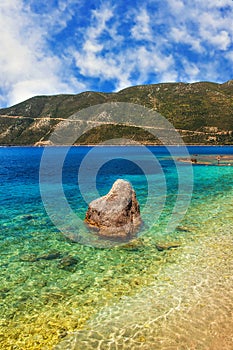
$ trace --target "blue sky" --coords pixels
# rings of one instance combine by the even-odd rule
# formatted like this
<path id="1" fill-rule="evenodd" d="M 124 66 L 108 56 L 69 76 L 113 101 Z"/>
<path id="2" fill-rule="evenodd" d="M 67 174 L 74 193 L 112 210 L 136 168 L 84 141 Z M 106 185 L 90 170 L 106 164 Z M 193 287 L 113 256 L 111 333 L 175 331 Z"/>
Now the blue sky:
<path id="1" fill-rule="evenodd" d="M 0 41 L 0 107 L 9 106 L 36 95 L 50 95 L 64 93 L 78 93 L 86 90 L 112 92 L 134 85 L 167 82 L 179 82 L 212 81 L 221 83 L 233 78 L 233 0 L 118 0 L 26 0 L 0 0 L 0 22 L 1 26 Z"/>

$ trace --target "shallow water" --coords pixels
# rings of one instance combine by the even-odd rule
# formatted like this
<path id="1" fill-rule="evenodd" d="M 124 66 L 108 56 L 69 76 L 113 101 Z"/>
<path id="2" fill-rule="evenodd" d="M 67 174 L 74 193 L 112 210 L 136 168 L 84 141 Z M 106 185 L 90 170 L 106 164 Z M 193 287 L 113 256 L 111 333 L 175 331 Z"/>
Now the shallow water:
<path id="1" fill-rule="evenodd" d="M 232 268 L 233 264 L 232 249 L 232 222 L 233 218 L 232 211 L 232 205 L 226 205 L 225 200 L 219 198 L 218 205 L 211 203 L 192 210 L 192 215 L 200 217 L 200 210 L 205 210 L 206 216 L 201 223 L 192 222 L 192 237 L 181 239 L 182 243 L 181 247 L 166 254 L 163 258 L 163 263 L 158 267 L 158 262 L 154 262 L 153 281 L 133 296 L 127 296 L 113 306 L 106 307 L 91 318 L 84 329 L 72 335 L 54 349 L 175 349 L 207 349 L 211 350 L 232 349 L 233 341 L 232 331 L 233 327 L 233 285 Z M 219 219 L 224 215 L 225 221 L 217 220 L 211 215 L 214 211 L 218 211 Z"/>
<path id="2" fill-rule="evenodd" d="M 1 300 L 0 347 L 4 349 L 51 349 L 58 343 L 57 349 L 163 349 L 232 349 L 232 302 L 233 298 L 232 267 L 232 203 L 233 167 L 194 166 L 194 188 L 191 205 L 186 215 L 173 232 L 164 234 L 167 218 L 171 214 L 177 191 L 177 172 L 174 163 L 162 148 L 152 148 L 160 162 L 163 171 L 145 175 L 130 162 L 110 162 L 103 167 L 97 177 L 97 188 L 102 195 L 107 192 L 115 178 L 122 177 L 131 181 L 136 191 L 141 207 L 146 209 L 143 215 L 149 226 L 141 236 L 130 244 L 104 249 L 73 243 L 65 238 L 54 225 L 44 210 L 40 195 L 38 170 L 43 149 L 35 148 L 1 148 L 1 185 L 0 189 L 1 201 L 1 244 L 0 248 L 1 258 L 0 266 L 1 276 L 0 296 Z M 77 173 L 80 162 L 87 152 L 87 148 L 73 148 L 64 166 L 63 184 L 65 193 L 73 209 L 82 220 L 88 205 L 82 200 L 77 184 Z M 157 179 L 156 183 L 163 183 L 162 174 L 166 175 L 166 193 L 159 193 L 156 203 L 164 204 L 158 220 L 154 223 L 150 209 L 145 200 L 148 195 L 147 182 L 151 175 Z M 204 148 L 191 148 L 190 153 L 217 154 L 232 154 L 232 148 Z M 158 251 L 155 244 L 168 242 L 179 245 L 176 249 Z M 107 152 L 114 152 L 111 147 Z"/>

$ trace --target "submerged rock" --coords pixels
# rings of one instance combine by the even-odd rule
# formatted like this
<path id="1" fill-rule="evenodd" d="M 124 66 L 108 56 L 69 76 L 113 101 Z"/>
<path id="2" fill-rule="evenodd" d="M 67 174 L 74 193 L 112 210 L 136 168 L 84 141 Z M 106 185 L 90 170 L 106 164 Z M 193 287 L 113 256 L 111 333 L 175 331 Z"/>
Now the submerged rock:
<path id="1" fill-rule="evenodd" d="M 37 255 L 33 253 L 25 254 L 21 256 L 20 257 L 20 261 L 29 262 L 35 262 L 41 260 L 51 260 L 58 259 L 62 257 L 62 254 L 59 252 L 51 252 L 49 253 L 48 253 L 38 256 Z"/>
<path id="2" fill-rule="evenodd" d="M 65 256 L 67 257 L 63 257 L 60 261 L 58 265 L 58 268 L 66 270 L 73 270 L 74 267 L 79 263 L 79 259 L 75 258 L 71 256 Z"/>
<path id="3" fill-rule="evenodd" d="M 144 243 L 139 237 L 138 239 L 134 239 L 120 246 L 120 249 L 123 249 L 131 251 L 138 251 L 143 249 L 144 247 Z"/>
<path id="4" fill-rule="evenodd" d="M 121 179 L 118 179 L 113 185 L 108 194 L 95 200 L 90 203 L 86 214 L 85 221 L 89 226 L 96 229 L 101 236 L 127 238 L 133 237 L 138 230 L 142 223 L 139 204 L 136 198 L 135 192 L 129 182 Z"/>
<path id="5" fill-rule="evenodd" d="M 58 259 L 62 257 L 62 254 L 59 252 L 51 252 L 53 253 L 48 253 L 40 256 L 36 259 L 38 260 L 51 260 Z"/>
<path id="6" fill-rule="evenodd" d="M 177 248 L 181 246 L 181 243 L 177 242 L 170 242 L 166 243 L 157 243 L 156 246 L 157 250 L 160 251 L 173 249 Z"/>
<path id="7" fill-rule="evenodd" d="M 19 257 L 19 260 L 23 262 L 34 262 L 38 260 L 37 256 L 35 255 L 37 254 L 30 253 L 28 254 L 24 254 Z"/>

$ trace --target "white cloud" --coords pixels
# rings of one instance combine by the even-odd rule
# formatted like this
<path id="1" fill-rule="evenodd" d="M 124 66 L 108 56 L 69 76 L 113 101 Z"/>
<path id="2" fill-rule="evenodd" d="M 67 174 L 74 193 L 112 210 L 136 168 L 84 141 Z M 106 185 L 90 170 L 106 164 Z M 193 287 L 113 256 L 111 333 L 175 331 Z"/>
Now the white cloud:
<path id="1" fill-rule="evenodd" d="M 10 101 L 14 101 L 18 102 L 23 101 L 31 97 L 38 95 L 47 95 L 60 94 L 71 93 L 70 88 L 66 83 L 62 83 L 56 76 L 51 76 L 50 79 L 38 78 L 27 80 L 21 80 L 14 84 L 14 88 L 10 91 L 8 96 Z M 85 86 L 83 84 L 75 82 L 75 86 L 81 90 L 85 90 Z"/>
<path id="2" fill-rule="evenodd" d="M 135 52 L 135 59 L 137 58 L 138 65 L 140 70 L 148 75 L 150 73 L 157 73 L 164 72 L 168 70 L 172 67 L 174 62 L 173 61 L 172 55 L 168 55 L 168 56 L 161 55 L 161 53 L 156 51 L 156 47 L 153 48 L 149 50 L 144 47 L 140 47 L 139 50 Z"/>
<path id="3" fill-rule="evenodd" d="M 96 40 L 93 40 L 87 39 L 83 46 L 83 50 L 86 52 L 91 53 L 96 53 L 102 51 L 103 47 L 103 45 L 98 43 Z"/>
<path id="4" fill-rule="evenodd" d="M 137 40 L 146 40 L 151 41 L 153 36 L 152 35 L 152 30 L 151 26 L 150 17 L 146 9 L 141 9 L 139 14 L 135 16 L 135 25 L 132 27 L 131 32 L 133 38 Z"/>
<path id="5" fill-rule="evenodd" d="M 92 28 L 89 29 L 89 36 L 93 38 L 97 38 L 104 30 L 107 30 L 107 23 L 113 16 L 113 12 L 111 8 L 106 6 L 102 6 L 99 10 L 94 10 L 92 11 L 93 17 L 95 24 Z"/>
<path id="6" fill-rule="evenodd" d="M 169 3 L 168 3 L 170 7 L 173 12 L 173 13 L 177 14 L 184 10 L 184 5 L 183 1 L 179 0 L 169 0 Z"/>
<path id="7" fill-rule="evenodd" d="M 215 36 L 210 38 L 212 39 L 208 40 L 216 47 L 217 47 L 221 50 L 227 50 L 231 42 L 229 34 L 224 30 L 223 30 L 216 34 L 218 35 Z"/>
<path id="8" fill-rule="evenodd" d="M 205 0 L 205 2 L 202 1 L 204 0 L 196 0 L 197 6 L 199 8 L 205 8 L 207 11 L 213 9 L 217 9 L 222 8 L 228 6 L 232 6 L 232 0 Z"/>
<path id="9" fill-rule="evenodd" d="M 76 62 L 77 65 L 80 69 L 81 74 L 85 76 L 94 77 L 102 77 L 102 79 L 113 79 L 119 75 L 120 71 L 120 70 L 116 63 L 117 63 L 115 59 L 111 57 L 109 57 L 105 58 L 101 56 L 97 56 L 96 54 L 92 52 L 88 52 L 79 54 L 78 52 L 75 52 L 74 55 Z"/>
<path id="10" fill-rule="evenodd" d="M 231 61 L 233 65 L 233 50 L 231 51 L 226 54 L 226 58 L 230 61 Z"/>
<path id="11" fill-rule="evenodd" d="M 102 34 L 107 33 L 111 38 L 112 36 L 112 32 L 113 31 L 109 30 L 108 21 L 112 20 L 113 14 L 113 10 L 107 7 L 107 6 L 103 6 L 98 10 L 93 10 L 92 13 L 91 25 L 86 29 L 86 37 L 83 45 L 83 49 L 86 53 L 93 52 L 97 52 L 102 50 L 103 48 L 103 44 L 99 42 L 99 38 L 100 38 Z"/>
<path id="12" fill-rule="evenodd" d="M 61 60 L 49 50 L 45 36 L 47 28 L 42 21 L 40 17 L 31 12 L 29 6 L 25 7 L 22 0 L 14 0 L 8 1 L 4 0 L 0 5 L 0 20 L 1 26 L 0 45 L 1 49 L 0 54 L 0 65 L 1 87 L 2 93 L 7 101 L 8 105 L 11 105 L 37 94 L 46 93 L 50 94 L 65 91 L 74 91 L 82 86 L 77 82 L 73 82 L 73 86 L 69 83 L 64 81 L 64 70 Z"/>
<path id="13" fill-rule="evenodd" d="M 111 50 L 121 41 L 121 36 L 117 34 L 116 24 L 109 24 L 109 22 L 114 16 L 113 9 L 106 5 L 92 11 L 92 16 L 90 26 L 86 28 L 84 41 L 82 47 L 77 50 L 76 48 L 69 53 L 74 57 L 76 65 L 83 76 L 86 77 L 98 78 L 102 81 L 106 80 L 109 81 L 113 80 L 115 83 L 116 89 L 120 89 L 130 86 L 129 73 L 126 68 L 127 65 L 123 57 L 119 52 L 116 56 Z M 107 34 L 107 38 L 101 39 L 103 34 Z"/>
<path id="14" fill-rule="evenodd" d="M 160 77 L 159 82 L 163 83 L 172 82 L 177 82 L 178 75 L 176 71 L 171 69 L 167 70 L 169 71 L 163 72 L 161 73 Z"/>
<path id="15" fill-rule="evenodd" d="M 206 43 L 212 45 L 215 50 L 226 50 L 229 46 L 232 41 L 232 35 L 231 35 L 229 30 L 231 26 L 228 27 L 229 24 L 227 20 L 223 21 L 223 18 L 220 17 L 218 12 L 216 12 L 210 13 L 205 13 L 200 15 L 199 24 L 199 31 L 201 40 L 202 40 Z"/>
<path id="16" fill-rule="evenodd" d="M 225 17 L 219 10 L 217 6 L 220 6 L 220 3 L 227 3 L 227 1 L 203 2 L 198 1 L 200 6 L 194 6 L 193 3 L 187 5 L 179 15 L 179 16 L 173 19 L 173 23 L 171 30 L 170 38 L 175 42 L 190 45 L 191 49 L 197 52 L 202 53 L 206 50 L 210 49 L 207 45 L 211 46 L 213 51 L 220 50 L 227 50 L 232 41 L 232 36 L 230 32 L 232 26 L 228 18 L 223 18 Z"/>
<path id="17" fill-rule="evenodd" d="M 87 77 L 97 78 L 101 81 L 110 81 L 114 83 L 116 92 L 117 91 L 133 84 L 143 84 L 148 80 L 150 75 L 156 75 L 160 78 L 168 76 L 170 81 L 173 81 L 177 75 L 174 69 L 174 62 L 171 54 L 161 54 L 159 45 L 163 45 L 164 39 L 162 38 L 159 43 L 153 43 L 152 29 L 148 12 L 144 9 L 136 18 L 136 22 L 132 27 L 128 26 L 128 31 L 136 40 L 150 40 L 150 44 L 148 47 L 141 43 L 134 46 L 128 46 L 126 42 L 122 41 L 122 37 L 118 33 L 116 23 L 111 21 L 116 15 L 113 10 L 106 7 L 104 12 L 101 6 L 99 9 L 94 11 L 90 25 L 86 30 L 84 35 L 85 39 L 80 50 L 74 49 L 71 53 L 75 60 L 76 65 L 83 77 Z M 109 38 L 102 39 L 102 33 L 108 33 Z M 100 22 L 101 12 L 104 15 Z M 130 15 L 127 20 L 131 21 Z"/>
<path id="18" fill-rule="evenodd" d="M 200 53 L 204 51 L 201 41 L 197 36 L 190 35 L 187 28 L 183 26 L 181 27 L 175 27 L 171 28 L 170 37 L 174 43 L 177 43 L 189 45 L 191 49 L 195 51 Z"/>
<path id="19" fill-rule="evenodd" d="M 189 62 L 187 59 L 183 59 L 183 61 L 182 63 L 184 68 L 183 79 L 184 81 L 193 82 L 197 81 L 198 79 L 199 73 L 200 75 L 200 70 L 197 64 Z"/>

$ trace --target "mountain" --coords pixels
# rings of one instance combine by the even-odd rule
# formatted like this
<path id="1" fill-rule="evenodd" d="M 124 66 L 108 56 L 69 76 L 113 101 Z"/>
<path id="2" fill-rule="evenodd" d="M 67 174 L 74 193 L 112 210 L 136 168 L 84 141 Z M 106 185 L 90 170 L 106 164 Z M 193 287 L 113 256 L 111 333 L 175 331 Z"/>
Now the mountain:
<path id="1" fill-rule="evenodd" d="M 179 132 L 186 144 L 233 144 L 233 79 L 221 84 L 208 82 L 186 83 L 165 83 L 130 87 L 115 93 L 86 92 L 74 95 L 37 96 L 8 108 L 0 109 L 0 145 L 26 145 L 43 144 L 49 137 L 56 125 L 73 114 L 88 107 L 109 102 L 125 102 L 137 104 L 144 106 L 159 113 L 172 123 Z M 139 141 L 145 144 L 159 143 L 155 137 L 145 130 L 137 126 L 124 125 L 108 124 L 106 116 L 106 122 L 90 130 L 76 141 L 77 144 L 95 144 L 108 139 L 122 137 Z"/>

